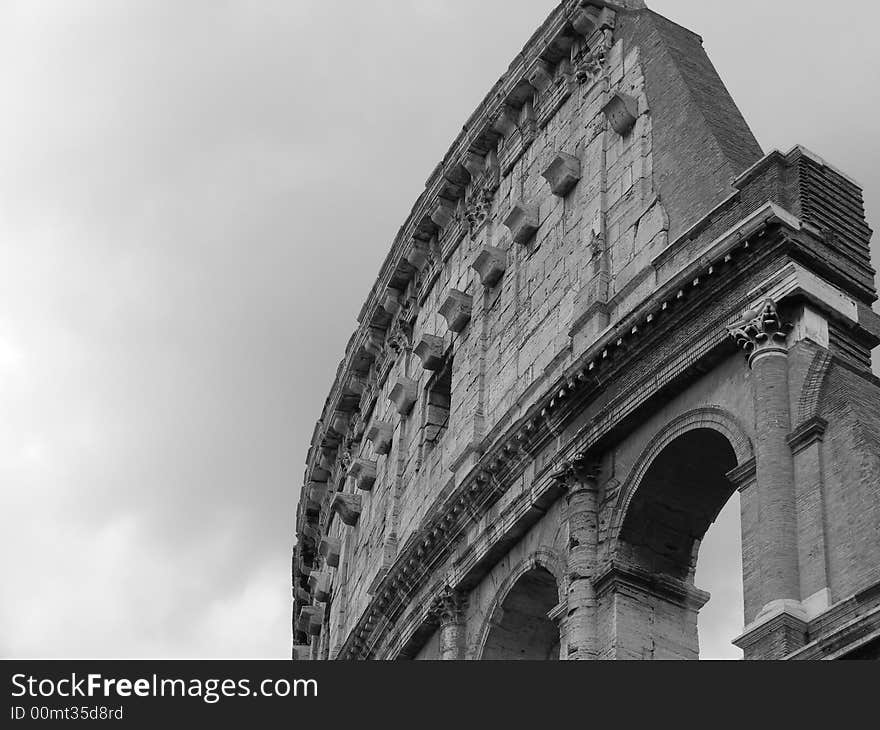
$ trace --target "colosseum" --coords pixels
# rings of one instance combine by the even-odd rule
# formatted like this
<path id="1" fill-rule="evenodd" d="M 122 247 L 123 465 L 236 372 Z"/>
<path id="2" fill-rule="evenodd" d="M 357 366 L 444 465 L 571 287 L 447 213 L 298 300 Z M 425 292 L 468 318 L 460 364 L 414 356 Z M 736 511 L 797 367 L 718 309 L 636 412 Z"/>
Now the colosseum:
<path id="1" fill-rule="evenodd" d="M 434 171 L 395 240 L 363 307 L 312 437 L 297 514 L 292 561 L 294 659 L 697 659 L 697 617 L 710 596 L 693 584 L 700 541 L 734 492 L 740 492 L 745 632 L 734 641 L 748 659 L 880 658 L 880 381 L 871 374 L 871 352 L 880 342 L 880 327 L 862 191 L 850 177 L 803 147 L 764 154 L 705 53 L 700 37 L 646 8 L 641 0 L 565 0 L 551 13 L 477 108 Z"/>

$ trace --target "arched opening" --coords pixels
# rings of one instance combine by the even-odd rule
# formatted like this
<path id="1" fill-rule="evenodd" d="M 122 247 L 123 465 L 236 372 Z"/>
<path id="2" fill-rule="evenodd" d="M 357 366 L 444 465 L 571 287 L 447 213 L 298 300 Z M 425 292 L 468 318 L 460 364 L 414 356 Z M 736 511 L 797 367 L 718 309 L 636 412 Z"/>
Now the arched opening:
<path id="1" fill-rule="evenodd" d="M 685 433 L 669 443 L 659 452 L 645 472 L 629 505 L 621 528 L 618 554 L 623 561 L 654 578 L 652 587 L 646 589 L 646 601 L 632 610 L 639 611 L 650 605 L 652 627 L 641 639 L 651 647 L 647 654 L 655 658 L 697 658 L 699 651 L 697 616 L 707 597 L 696 588 L 718 589 L 720 577 L 728 587 L 719 597 L 720 601 L 737 600 L 736 610 L 742 615 L 742 589 L 741 554 L 738 539 L 730 533 L 739 531 L 738 500 L 730 500 L 736 490 L 726 476 L 737 464 L 737 456 L 728 438 L 713 428 L 696 428 Z M 706 614 L 713 619 L 712 624 L 700 626 L 703 633 L 712 632 L 713 655 L 723 642 L 716 634 L 730 624 L 731 608 L 726 606 L 720 611 Z M 728 504 L 718 530 L 712 530 L 709 565 L 702 566 L 700 584 L 695 586 L 697 559 L 706 534 Z M 732 580 L 737 582 L 738 589 L 730 590 Z M 741 571 L 734 578 L 730 573 L 735 569 Z M 644 646 L 635 650 L 645 655 Z M 733 649 L 727 656 L 736 657 Z M 731 632 L 727 641 L 736 634 Z"/>
<path id="2" fill-rule="evenodd" d="M 492 624 L 484 646 L 482 659 L 487 660 L 558 660 L 560 651 L 558 626 L 548 615 L 559 603 L 558 587 L 554 576 L 544 568 L 536 566 L 518 579 L 492 617 Z"/>

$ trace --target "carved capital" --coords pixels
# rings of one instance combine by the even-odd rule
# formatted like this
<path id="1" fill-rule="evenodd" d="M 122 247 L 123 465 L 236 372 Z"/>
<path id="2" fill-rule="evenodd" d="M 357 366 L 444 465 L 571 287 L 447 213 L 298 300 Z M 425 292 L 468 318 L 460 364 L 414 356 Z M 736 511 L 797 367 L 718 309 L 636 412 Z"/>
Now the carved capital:
<path id="1" fill-rule="evenodd" d="M 577 455 L 569 461 L 565 462 L 559 470 L 553 474 L 553 478 L 567 489 L 570 494 L 586 489 L 593 490 L 598 490 L 600 475 L 600 465 L 598 461 L 589 458 L 584 453 Z"/>
<path id="2" fill-rule="evenodd" d="M 734 338 L 738 346 L 749 355 L 750 363 L 754 362 L 755 357 L 763 352 L 774 350 L 784 352 L 787 336 L 791 329 L 791 325 L 782 321 L 779 315 L 776 304 L 772 299 L 767 299 L 759 309 L 746 312 L 744 318 L 729 328 L 730 335 Z"/>
<path id="3" fill-rule="evenodd" d="M 434 620 L 439 623 L 441 627 L 451 625 L 460 625 L 466 622 L 467 596 L 462 592 L 446 587 L 441 592 L 432 606 L 431 611 L 431 615 Z"/>
<path id="4" fill-rule="evenodd" d="M 453 289 L 448 294 L 446 299 L 440 307 L 439 310 L 440 315 L 443 316 L 452 332 L 459 333 L 463 331 L 471 319 L 472 313 L 472 297 L 466 293 Z"/>

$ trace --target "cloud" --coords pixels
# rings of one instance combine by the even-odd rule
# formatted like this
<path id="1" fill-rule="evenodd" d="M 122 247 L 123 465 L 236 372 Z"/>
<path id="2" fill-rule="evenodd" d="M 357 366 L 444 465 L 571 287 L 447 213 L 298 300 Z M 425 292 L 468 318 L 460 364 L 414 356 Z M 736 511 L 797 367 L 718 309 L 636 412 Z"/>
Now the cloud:
<path id="1" fill-rule="evenodd" d="M 281 2 L 44 2 L 6 2 L 0 12 L 0 91 L 7 103 L 0 124 L 0 558 L 4 587 L 0 600 L 0 653 L 9 656 L 286 656 L 289 649 L 289 558 L 295 504 L 311 432 L 362 303 L 392 240 L 430 173 L 465 120 L 551 8 L 554 2 Z M 747 11 L 720 14 L 687 2 L 655 3 L 704 33 L 710 52 L 762 140 L 803 141 L 865 182 L 869 212 L 880 210 L 877 146 L 863 145 L 877 100 L 860 72 L 841 77 L 838 68 L 875 68 L 875 47 L 864 42 L 871 23 L 849 29 L 837 63 L 803 68 L 802 60 L 828 44 L 827 17 L 784 36 L 795 52 L 779 52 L 774 72 L 760 56 L 745 55 L 729 24 L 740 22 L 773 50 L 787 18 L 761 8 L 763 24 L 753 24 Z M 803 4 L 782 4 L 804 19 Z"/>

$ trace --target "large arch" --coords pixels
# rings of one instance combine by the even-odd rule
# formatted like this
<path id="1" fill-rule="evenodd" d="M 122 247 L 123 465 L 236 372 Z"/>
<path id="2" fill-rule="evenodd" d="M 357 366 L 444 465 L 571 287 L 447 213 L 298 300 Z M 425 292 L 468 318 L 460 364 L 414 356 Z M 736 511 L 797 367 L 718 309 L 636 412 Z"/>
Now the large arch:
<path id="1" fill-rule="evenodd" d="M 624 486 L 614 522 L 614 538 L 611 545 L 612 561 L 630 575 L 647 576 L 636 590 L 637 595 L 615 592 L 606 597 L 606 604 L 614 612 L 615 620 L 630 627 L 627 637 L 618 636 L 624 656 L 642 658 L 697 658 L 699 654 L 697 625 L 698 613 L 710 596 L 694 587 L 694 580 L 700 543 L 736 490 L 736 484 L 727 476 L 738 467 L 743 467 L 753 459 L 752 445 L 744 431 L 729 414 L 718 408 L 708 407 L 684 414 L 667 425 L 645 448 Z"/>
<path id="2" fill-rule="evenodd" d="M 559 605 L 564 595 L 564 560 L 552 550 L 540 550 L 519 564 L 507 577 L 492 602 L 478 637 L 476 658 L 487 660 L 548 660 L 559 659 L 559 627 L 549 614 Z"/>

